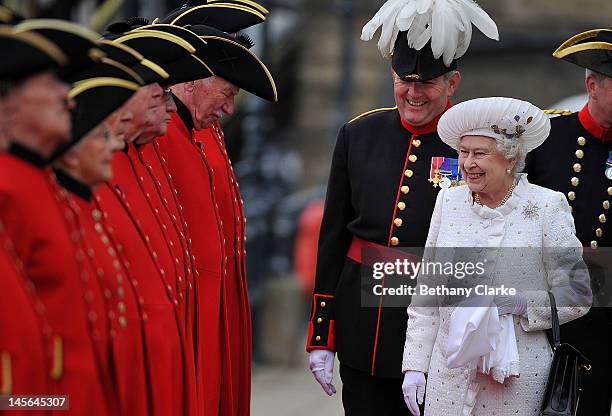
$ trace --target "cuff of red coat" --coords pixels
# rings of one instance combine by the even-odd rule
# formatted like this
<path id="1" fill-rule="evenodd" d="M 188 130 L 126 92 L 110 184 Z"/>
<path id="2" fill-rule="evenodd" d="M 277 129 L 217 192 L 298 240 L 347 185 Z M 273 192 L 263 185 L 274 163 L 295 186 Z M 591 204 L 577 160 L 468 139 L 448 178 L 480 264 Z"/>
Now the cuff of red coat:
<path id="1" fill-rule="evenodd" d="M 313 294 L 313 305 L 311 318 L 309 324 L 309 330 L 306 348 L 308 352 L 318 349 L 322 349 L 336 351 L 335 334 L 335 323 L 333 310 L 334 302 L 334 296 L 323 294 Z"/>

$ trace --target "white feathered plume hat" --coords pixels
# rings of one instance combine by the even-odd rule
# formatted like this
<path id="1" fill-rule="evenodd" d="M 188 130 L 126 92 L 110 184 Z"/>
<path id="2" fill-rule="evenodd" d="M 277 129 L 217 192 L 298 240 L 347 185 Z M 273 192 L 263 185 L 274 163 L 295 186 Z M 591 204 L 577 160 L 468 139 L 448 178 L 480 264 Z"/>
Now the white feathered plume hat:
<path id="1" fill-rule="evenodd" d="M 402 78 L 423 81 L 437 77 L 456 68 L 456 60 L 465 54 L 471 41 L 473 24 L 486 36 L 495 40 L 499 40 L 497 25 L 481 7 L 473 0 L 388 0 L 362 29 L 361 39 L 367 41 L 371 40 L 378 28 L 382 27 L 378 47 L 384 57 L 393 57 L 392 63 L 394 71 Z"/>

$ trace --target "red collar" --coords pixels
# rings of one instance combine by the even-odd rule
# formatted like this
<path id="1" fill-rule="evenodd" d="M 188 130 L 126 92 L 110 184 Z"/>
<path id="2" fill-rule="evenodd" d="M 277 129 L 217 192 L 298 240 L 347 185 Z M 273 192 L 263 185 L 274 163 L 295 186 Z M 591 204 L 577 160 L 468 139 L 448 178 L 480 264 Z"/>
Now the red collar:
<path id="1" fill-rule="evenodd" d="M 414 135 L 422 135 L 434 132 L 438 129 L 437 128 L 438 122 L 441 117 L 452 105 L 450 99 L 447 103 L 446 107 L 443 112 L 438 115 L 438 116 L 428 123 L 424 125 L 420 126 L 414 126 L 410 125 L 407 121 L 400 117 L 401 122 L 404 128 L 410 132 Z"/>
<path id="2" fill-rule="evenodd" d="M 607 127 L 607 129 L 602 126 L 593 118 L 588 109 L 588 102 L 581 110 L 578 115 L 580 122 L 585 129 L 596 138 L 603 141 L 612 141 L 612 129 Z"/>

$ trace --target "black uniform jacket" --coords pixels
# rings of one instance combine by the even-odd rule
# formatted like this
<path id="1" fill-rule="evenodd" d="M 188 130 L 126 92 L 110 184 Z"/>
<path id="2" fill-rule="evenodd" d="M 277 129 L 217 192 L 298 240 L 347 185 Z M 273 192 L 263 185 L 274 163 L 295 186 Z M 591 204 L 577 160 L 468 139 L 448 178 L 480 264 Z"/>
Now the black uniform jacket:
<path id="1" fill-rule="evenodd" d="M 385 299 L 381 296 L 378 306 L 363 307 L 361 303 L 360 267 L 366 267 L 346 256 L 354 236 L 381 246 L 422 247 L 426 240 L 432 213 L 439 188 L 429 181 L 432 157 L 444 157 L 457 158 L 457 152 L 442 142 L 435 131 L 439 117 L 426 126 L 415 128 L 402 121 L 396 107 L 369 112 L 346 124 L 339 131 L 333 157 L 319 242 L 315 287 L 307 350 L 320 349 L 336 350 L 340 361 L 345 365 L 379 377 L 396 378 L 402 377 L 401 367 L 407 316 L 405 307 L 385 308 Z"/>
<path id="2" fill-rule="evenodd" d="M 606 167 L 611 167 L 606 164 L 612 150 L 612 132 L 601 128 L 592 118 L 586 106 L 579 113 L 565 114 L 551 120 L 552 128 L 549 138 L 539 147 L 528 155 L 526 172 L 531 183 L 547 187 L 564 193 L 572 209 L 577 235 L 585 248 L 585 259 L 589 265 L 595 301 L 600 307 L 593 307 L 587 315 L 561 326 L 561 341 L 573 344 L 591 360 L 592 368 L 586 375 L 579 406 L 578 415 L 609 415 L 612 389 L 612 339 L 609 335 L 612 331 L 612 310 L 600 306 L 604 299 L 610 299 L 610 293 L 606 296 L 602 290 L 609 292 L 612 288 L 610 280 L 612 260 L 608 247 L 612 247 L 612 235 L 610 203 L 612 199 L 612 180 L 605 176 Z"/>

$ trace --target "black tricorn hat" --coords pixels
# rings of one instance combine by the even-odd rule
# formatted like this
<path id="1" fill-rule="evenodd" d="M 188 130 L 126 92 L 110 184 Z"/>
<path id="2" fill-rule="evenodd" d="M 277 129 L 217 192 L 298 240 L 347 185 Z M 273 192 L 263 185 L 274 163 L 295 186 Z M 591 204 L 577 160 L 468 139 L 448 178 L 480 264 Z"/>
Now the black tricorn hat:
<path id="1" fill-rule="evenodd" d="M 394 47 L 392 58 L 392 67 L 395 72 L 402 80 L 411 81 L 425 81 L 433 79 L 457 68 L 457 60 L 453 60 L 449 66 L 446 66 L 443 61 L 443 57 L 436 59 L 433 55 L 430 41 L 422 48 L 419 50 L 409 47 L 407 40 L 407 32 L 403 31 L 398 34 Z"/>
<path id="2" fill-rule="evenodd" d="M 206 42 L 204 53 L 208 65 L 214 74 L 230 82 L 240 88 L 266 100 L 276 102 L 278 98 L 276 85 L 270 72 L 263 62 L 245 46 L 232 36 L 217 29 L 201 25 L 196 25 L 188 27 Z"/>
<path id="3" fill-rule="evenodd" d="M 187 28 L 168 24 L 154 24 L 140 27 L 135 31 L 140 31 L 144 30 L 151 31 L 158 31 L 171 34 L 180 37 L 193 46 L 195 50 L 191 57 L 187 57 L 166 65 L 166 67 L 171 75 L 168 84 L 174 84 L 206 78 L 213 75 L 212 71 L 205 61 L 206 57 L 206 42 L 193 32 Z"/>
<path id="4" fill-rule="evenodd" d="M 97 46 L 96 42 L 99 35 L 95 32 L 75 23 L 54 19 L 28 19 L 12 27 L 15 33 L 34 32 L 46 38 L 60 48 L 69 59 L 69 64 L 60 68 L 57 74 L 64 79 L 69 79 L 71 75 L 81 71 L 93 65 L 105 55 Z"/>
<path id="5" fill-rule="evenodd" d="M 57 45 L 38 33 L 32 32 L 28 32 L 14 33 L 9 26 L 0 27 L 0 53 L 6 57 L 13 57 L 10 59 L 3 59 L 0 64 L 0 79 L 7 80 L 18 80 L 29 76 L 37 72 L 48 70 L 54 70 L 68 65 L 70 61 L 69 57 Z"/>
<path id="6" fill-rule="evenodd" d="M 263 22 L 266 20 L 266 14 L 259 9 L 250 6 L 242 2 L 234 1 L 232 2 L 210 2 L 195 6 L 184 6 L 172 12 L 167 16 L 159 20 L 160 23 L 170 23 L 178 26 L 193 25 L 206 25 L 223 31 L 229 33 L 234 33 Z"/>
<path id="7" fill-rule="evenodd" d="M 199 77 L 205 71 L 208 73 L 206 65 L 196 57 L 192 55 L 196 50 L 192 45 L 183 38 L 170 33 L 154 30 L 134 30 L 112 41 L 126 45 L 134 49 L 149 60 L 157 63 L 169 74 L 169 78 L 160 83 L 160 85 L 170 85 L 190 80 L 199 79 L 193 77 L 195 72 Z"/>
<path id="8" fill-rule="evenodd" d="M 8 24 L 10 25 L 18 23 L 24 20 L 24 17 L 18 13 L 10 9 L 5 6 L 0 5 L 0 23 L 4 24 Z"/>
<path id="9" fill-rule="evenodd" d="M 75 108 L 71 111 L 72 127 L 72 133 L 70 141 L 56 150 L 50 160 L 57 160 L 115 111 L 123 105 L 140 87 L 126 72 L 122 78 L 103 77 L 86 79 L 75 83 L 68 96 L 75 100 Z"/>
<path id="10" fill-rule="evenodd" d="M 147 85 L 152 83 L 161 82 L 169 78 L 169 74 L 161 67 L 157 64 L 145 58 L 142 54 L 127 46 L 120 43 L 114 43 L 108 40 L 99 40 L 99 46 L 108 58 L 120 63 L 134 71 L 142 80 L 142 85 Z"/>
<path id="11" fill-rule="evenodd" d="M 597 29 L 584 32 L 576 35 L 570 38 L 557 48 L 553 54 L 554 57 L 565 60 L 581 67 L 586 68 L 612 78 L 612 30 L 608 29 Z"/>

